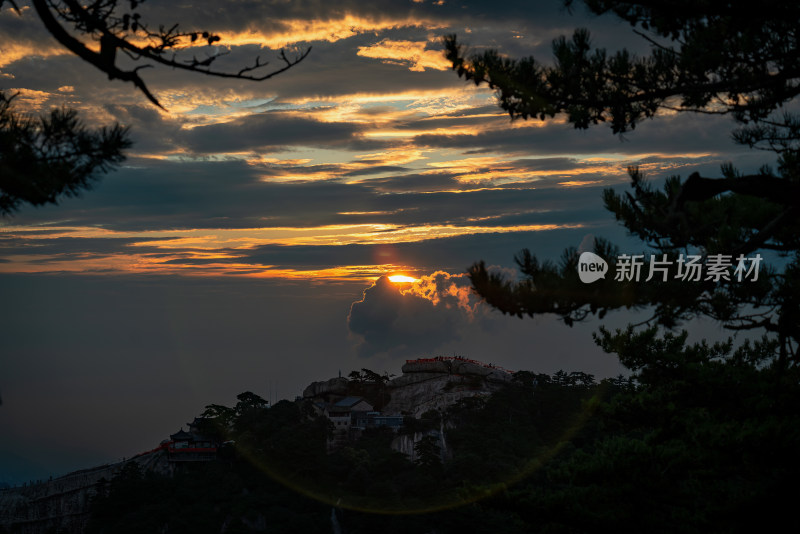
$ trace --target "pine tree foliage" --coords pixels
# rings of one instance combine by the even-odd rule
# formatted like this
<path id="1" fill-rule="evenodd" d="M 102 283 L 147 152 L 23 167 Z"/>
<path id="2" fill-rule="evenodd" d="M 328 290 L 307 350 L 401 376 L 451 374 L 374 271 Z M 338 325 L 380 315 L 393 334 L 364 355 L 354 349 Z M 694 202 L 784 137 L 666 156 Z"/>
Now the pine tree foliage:
<path id="1" fill-rule="evenodd" d="M 131 145 L 126 128 L 117 125 L 93 130 L 86 127 L 79 118 L 75 109 L 54 109 L 47 115 L 36 117 L 21 115 L 11 108 L 14 98 L 0 91 L 0 215 L 8 215 L 20 209 L 21 205 L 26 202 L 36 206 L 57 202 L 63 196 L 77 196 L 80 191 L 91 188 L 93 182 L 99 175 L 116 168 L 124 159 L 123 151 Z"/>
<path id="2" fill-rule="evenodd" d="M 548 119 L 561 114 L 576 128 L 584 129 L 599 123 L 609 123 L 614 134 L 630 133 L 642 120 L 656 117 L 660 110 L 730 115 L 738 125 L 732 136 L 738 143 L 777 154 L 777 171 L 765 166 L 756 174 L 742 175 L 729 165 L 723 166 L 721 177 L 670 177 L 659 191 L 635 168 L 628 168 L 633 192 L 621 195 L 610 189 L 604 192 L 605 205 L 626 228 L 646 244 L 650 253 L 642 253 L 644 260 L 675 263 L 680 254 L 700 255 L 706 265 L 710 256 L 729 256 L 733 263 L 723 279 L 654 279 L 646 283 L 606 278 L 589 285 L 578 280 L 576 249 L 566 250 L 558 266 L 523 250 L 516 259 L 525 279 L 514 283 L 488 271 L 482 262 L 470 269 L 474 289 L 498 310 L 518 316 L 555 313 L 569 324 L 595 313 L 602 317 L 608 310 L 626 307 L 654 309 L 653 319 L 668 327 L 703 314 L 734 330 L 762 329 L 778 338 L 777 363 L 782 367 L 797 364 L 800 322 L 800 119 L 790 111 L 800 90 L 800 5 L 778 1 L 762 3 L 708 1 L 624 2 L 613 0 L 585 0 L 585 4 L 596 14 L 612 13 L 629 23 L 651 46 L 650 56 L 638 57 L 624 49 L 614 54 L 592 46 L 588 30 L 577 29 L 570 40 L 562 37 L 553 41 L 554 63 L 550 66 L 532 58 L 510 59 L 493 50 L 469 54 L 453 35 L 445 39 L 446 54 L 458 76 L 496 89 L 500 105 L 514 119 Z M 743 283 L 731 276 L 739 258 L 754 257 L 763 251 L 786 258 L 770 267 L 761 263 L 759 278 Z M 599 238 L 594 252 L 607 260 L 613 276 L 620 250 Z"/>
<path id="3" fill-rule="evenodd" d="M 207 30 L 183 30 L 178 24 L 147 21 L 140 9 L 146 0 L 100 0 L 84 3 L 73 0 L 31 0 L 33 10 L 45 28 L 59 44 L 108 76 L 109 80 L 119 80 L 133 84 L 152 104 L 164 108 L 139 74 L 142 69 L 158 65 L 215 77 L 255 81 L 267 80 L 293 67 L 308 55 L 310 48 L 291 54 L 282 49 L 278 55 L 279 65 L 272 65 L 258 57 L 250 64 L 236 68 L 218 68 L 217 61 L 229 51 L 220 45 L 221 37 Z M 11 108 L 14 96 L 0 92 L 0 215 L 11 215 L 27 202 L 35 206 L 57 202 L 63 196 L 74 196 L 90 187 L 100 174 L 110 171 L 124 160 L 123 150 L 131 146 L 126 129 L 118 125 L 92 130 L 85 128 L 74 110 L 60 109 L 38 119 L 21 115 Z M 34 16 L 30 12 L 22 10 L 15 0 L 0 0 L 0 9 L 7 5 L 20 16 Z"/>
<path id="4" fill-rule="evenodd" d="M 494 50 L 467 56 L 454 35 L 445 39 L 447 56 L 460 76 L 477 84 L 484 83 L 497 90 L 501 106 L 514 118 L 547 118 L 563 112 L 577 129 L 608 121 L 616 134 L 629 131 L 645 118 L 653 117 L 660 108 L 716 114 L 731 114 L 741 123 L 761 123 L 777 109 L 800 93 L 800 28 L 800 6 L 791 2 L 772 1 L 756 4 L 744 2 L 670 0 L 662 2 L 624 2 L 616 0 L 585 0 L 585 4 L 596 14 L 613 13 L 632 25 L 635 31 L 652 44 L 652 54 L 646 57 L 637 57 L 625 49 L 610 55 L 604 48 L 593 48 L 588 30 L 577 29 L 570 40 L 562 36 L 553 42 L 555 65 L 546 65 L 531 57 L 516 60 L 504 57 Z M 764 123 L 773 127 L 788 126 L 797 129 L 796 121 Z M 797 137 L 789 137 L 787 145 L 796 146 Z M 771 141 L 757 136 L 753 144 Z M 575 2 L 566 0 L 567 7 Z"/>

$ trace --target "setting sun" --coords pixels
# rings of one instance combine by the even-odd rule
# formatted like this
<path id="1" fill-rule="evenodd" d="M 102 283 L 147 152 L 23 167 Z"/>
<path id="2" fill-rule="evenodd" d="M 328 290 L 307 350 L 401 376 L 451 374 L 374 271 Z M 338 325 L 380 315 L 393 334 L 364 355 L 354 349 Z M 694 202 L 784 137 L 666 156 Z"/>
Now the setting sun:
<path id="1" fill-rule="evenodd" d="M 417 281 L 418 279 L 404 275 L 393 275 L 388 277 L 391 282 L 396 283 L 412 283 Z"/>

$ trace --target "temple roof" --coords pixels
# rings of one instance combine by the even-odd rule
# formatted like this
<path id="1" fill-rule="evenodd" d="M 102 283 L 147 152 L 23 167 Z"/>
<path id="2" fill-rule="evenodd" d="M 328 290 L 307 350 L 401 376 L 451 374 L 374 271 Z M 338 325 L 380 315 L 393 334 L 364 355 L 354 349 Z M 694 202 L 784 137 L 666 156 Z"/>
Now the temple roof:
<path id="1" fill-rule="evenodd" d="M 189 432 L 183 431 L 182 427 L 177 433 L 170 435 L 170 439 L 175 440 L 190 440 L 194 439 L 194 435 L 193 434 Z"/>
<path id="2" fill-rule="evenodd" d="M 368 404 L 363 397 L 352 396 L 348 396 L 332 405 L 336 408 L 351 408 L 360 402 L 364 402 Z"/>

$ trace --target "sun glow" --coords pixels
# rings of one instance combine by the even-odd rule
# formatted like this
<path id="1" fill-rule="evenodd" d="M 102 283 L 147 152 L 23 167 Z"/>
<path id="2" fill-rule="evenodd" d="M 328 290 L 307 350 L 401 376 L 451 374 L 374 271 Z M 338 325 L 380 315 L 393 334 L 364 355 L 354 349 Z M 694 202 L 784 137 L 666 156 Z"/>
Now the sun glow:
<path id="1" fill-rule="evenodd" d="M 393 283 L 413 283 L 419 280 L 418 279 L 404 275 L 392 275 L 387 278 Z"/>

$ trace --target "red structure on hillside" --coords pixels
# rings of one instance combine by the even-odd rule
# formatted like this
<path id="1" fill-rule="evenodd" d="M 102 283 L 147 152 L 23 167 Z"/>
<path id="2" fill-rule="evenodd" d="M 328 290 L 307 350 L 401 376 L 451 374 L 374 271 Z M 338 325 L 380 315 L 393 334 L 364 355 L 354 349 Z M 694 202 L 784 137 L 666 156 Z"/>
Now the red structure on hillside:
<path id="1" fill-rule="evenodd" d="M 459 356 L 438 356 L 433 358 L 421 358 L 410 360 L 406 360 L 406 364 L 423 363 L 429 363 L 449 361 L 454 362 L 460 362 L 469 363 L 489 369 L 498 370 L 512 375 L 515 372 L 493 364 L 487 364 L 480 361 Z"/>
<path id="2" fill-rule="evenodd" d="M 193 422 L 189 424 L 189 431 L 187 432 L 181 428 L 177 433 L 170 435 L 170 439 L 162 443 L 162 447 L 166 450 L 169 462 L 188 462 L 211 461 L 216 459 L 219 446 L 218 440 L 204 435 L 200 433 L 199 428 L 205 420 L 196 417 Z"/>

